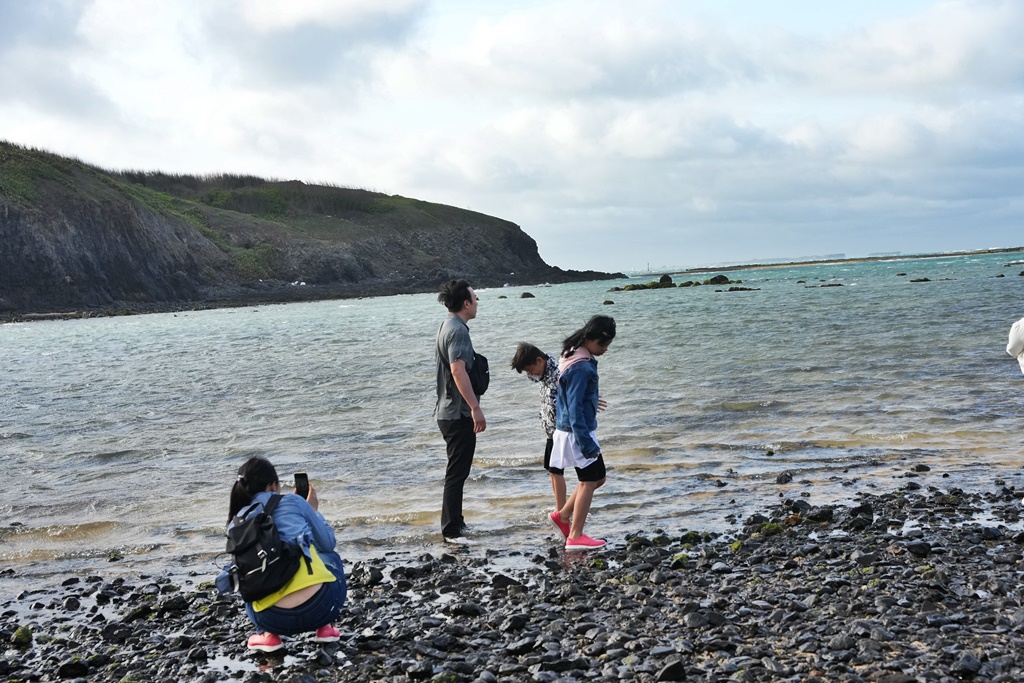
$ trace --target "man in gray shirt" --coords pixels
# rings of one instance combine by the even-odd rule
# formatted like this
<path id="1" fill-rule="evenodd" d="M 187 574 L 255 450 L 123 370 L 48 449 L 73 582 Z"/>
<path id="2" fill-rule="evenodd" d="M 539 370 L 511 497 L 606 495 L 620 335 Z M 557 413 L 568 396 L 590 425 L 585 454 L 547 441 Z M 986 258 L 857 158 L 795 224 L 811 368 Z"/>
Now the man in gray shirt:
<path id="1" fill-rule="evenodd" d="M 462 510 L 464 484 L 469 475 L 475 451 L 476 434 L 486 429 L 486 421 L 468 374 L 473 365 L 474 353 L 467 323 L 477 316 L 478 298 L 468 282 L 460 279 L 450 281 L 441 287 L 437 300 L 446 306 L 450 314 L 438 331 L 436 347 L 437 399 L 434 415 L 446 444 L 448 460 L 446 469 L 441 517 L 442 534 L 446 542 L 468 545 L 473 544 L 464 536 L 465 526 Z"/>

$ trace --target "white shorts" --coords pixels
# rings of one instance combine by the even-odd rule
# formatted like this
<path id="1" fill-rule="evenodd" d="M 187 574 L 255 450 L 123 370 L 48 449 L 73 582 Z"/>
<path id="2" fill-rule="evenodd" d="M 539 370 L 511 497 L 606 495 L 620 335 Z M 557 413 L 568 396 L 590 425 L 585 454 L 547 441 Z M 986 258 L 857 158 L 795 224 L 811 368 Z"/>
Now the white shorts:
<path id="1" fill-rule="evenodd" d="M 597 456 L 589 458 L 584 456 L 573 433 L 555 429 L 553 436 L 553 445 L 550 460 L 550 466 L 566 470 L 572 468 L 582 469 L 596 462 Z M 597 443 L 596 432 L 592 432 L 591 437 Z"/>

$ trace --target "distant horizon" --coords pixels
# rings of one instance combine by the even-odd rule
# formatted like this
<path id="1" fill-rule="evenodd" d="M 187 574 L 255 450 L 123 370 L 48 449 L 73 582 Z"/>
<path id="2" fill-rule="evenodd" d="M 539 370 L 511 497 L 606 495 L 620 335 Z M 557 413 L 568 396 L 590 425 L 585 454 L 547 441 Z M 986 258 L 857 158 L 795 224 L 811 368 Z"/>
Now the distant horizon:
<path id="1" fill-rule="evenodd" d="M 626 270 L 620 271 L 629 276 L 634 276 L 709 272 L 713 270 L 731 270 L 786 265 L 800 266 L 847 262 L 894 260 L 908 260 L 979 254 L 1018 253 L 1024 252 L 1024 246 L 1007 246 L 973 249 L 942 251 L 928 251 L 908 253 L 872 253 L 865 256 L 847 256 L 843 254 L 835 254 L 820 256 L 810 256 L 791 258 L 768 259 L 756 262 L 743 261 L 723 262 L 693 266 L 650 268 L 646 270 Z"/>

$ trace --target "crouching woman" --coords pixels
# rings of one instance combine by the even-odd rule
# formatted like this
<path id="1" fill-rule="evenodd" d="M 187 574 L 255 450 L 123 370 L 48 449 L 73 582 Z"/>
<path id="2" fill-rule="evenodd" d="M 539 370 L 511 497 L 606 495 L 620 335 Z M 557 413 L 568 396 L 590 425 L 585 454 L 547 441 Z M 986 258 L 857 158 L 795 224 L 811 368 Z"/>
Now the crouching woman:
<path id="1" fill-rule="evenodd" d="M 314 630 L 314 642 L 333 642 L 339 640 L 341 634 L 332 624 L 338 618 L 346 600 L 347 589 L 342 561 L 337 552 L 334 531 L 318 511 L 318 499 L 314 488 L 310 485 L 307 499 L 289 492 L 283 495 L 272 514 L 281 541 L 298 543 L 305 557 L 293 578 L 279 590 L 265 597 L 245 604 L 246 614 L 259 631 L 248 639 L 247 645 L 250 650 L 273 652 L 285 647 L 280 638 Z M 229 530 L 236 521 L 236 516 L 246 508 L 246 520 L 258 514 L 273 496 L 282 492 L 275 467 L 265 458 L 253 457 L 241 466 L 231 492 L 228 522 Z M 217 579 L 217 586 L 223 592 L 231 592 L 231 579 L 225 570 Z"/>

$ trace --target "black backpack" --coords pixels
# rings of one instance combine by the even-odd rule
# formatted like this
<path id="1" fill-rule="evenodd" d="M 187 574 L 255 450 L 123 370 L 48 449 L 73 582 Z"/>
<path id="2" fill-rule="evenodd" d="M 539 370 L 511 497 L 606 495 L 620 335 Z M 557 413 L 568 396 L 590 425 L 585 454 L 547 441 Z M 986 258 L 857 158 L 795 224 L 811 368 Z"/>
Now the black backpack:
<path id="1" fill-rule="evenodd" d="M 273 513 L 282 498 L 282 494 L 274 494 L 261 511 L 250 518 L 245 519 L 260 503 L 255 503 L 239 512 L 234 519 L 234 524 L 226 533 L 227 540 L 226 551 L 232 555 L 232 564 L 228 570 L 233 590 L 237 590 L 246 602 L 252 602 L 265 597 L 279 590 L 288 583 L 299 569 L 302 560 L 306 559 L 309 573 L 313 574 L 311 563 L 303 554 L 301 547 L 297 543 L 282 541 L 274 522 Z"/>
<path id="2" fill-rule="evenodd" d="M 486 391 L 489 385 L 489 366 L 487 358 L 483 355 L 474 353 L 474 358 L 472 367 L 468 372 L 469 377 L 474 393 L 478 396 L 482 396 Z"/>

